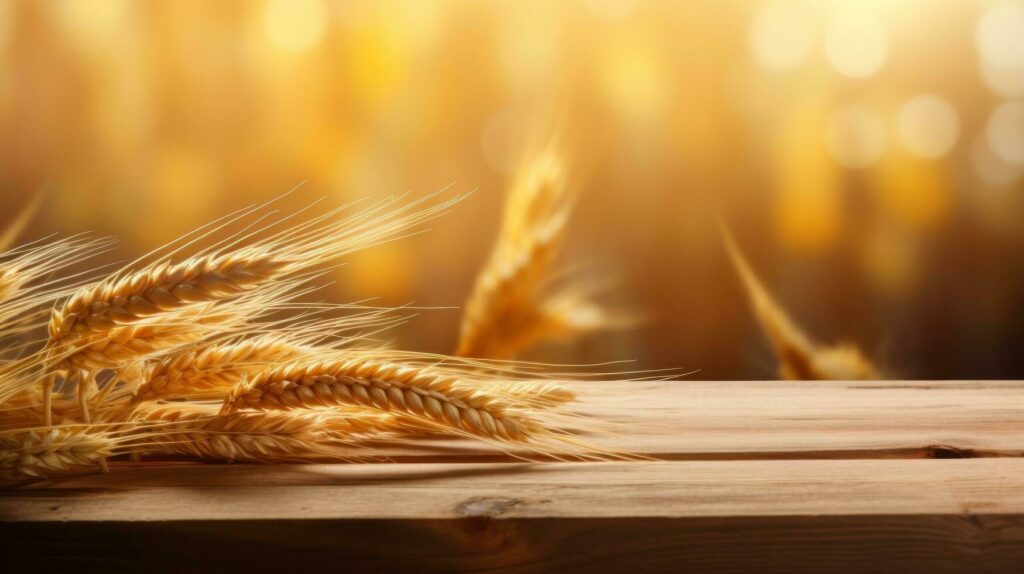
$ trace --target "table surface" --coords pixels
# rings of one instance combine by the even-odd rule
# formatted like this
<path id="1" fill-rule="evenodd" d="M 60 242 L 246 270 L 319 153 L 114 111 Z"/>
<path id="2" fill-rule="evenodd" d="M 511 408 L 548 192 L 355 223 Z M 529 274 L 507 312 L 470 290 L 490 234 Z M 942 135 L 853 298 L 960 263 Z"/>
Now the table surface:
<path id="1" fill-rule="evenodd" d="M 70 543 L 72 562 L 53 562 L 52 567 L 96 565 L 119 548 L 101 540 L 130 539 L 147 549 L 157 527 L 173 527 L 183 547 L 206 556 L 223 548 L 226 523 L 232 540 L 261 541 L 244 555 L 260 567 L 264 550 L 296 561 L 338 553 L 365 569 L 588 571 L 588 567 L 620 565 L 638 571 L 657 571 L 680 565 L 700 565 L 711 571 L 742 571 L 754 564 L 762 571 L 858 570 L 857 564 L 876 571 L 1024 571 L 1024 381 L 748 382 L 673 381 L 622 383 L 572 383 L 581 396 L 580 411 L 611 423 L 595 441 L 652 458 L 644 461 L 596 462 L 524 462 L 480 444 L 438 439 L 421 439 L 415 447 L 383 443 L 374 448 L 378 463 L 255 466 L 179 463 L 113 464 L 110 474 L 87 474 L 22 485 L 0 492 L 0 536 L 36 557 Z M 243 566 L 223 550 L 209 565 Z"/>

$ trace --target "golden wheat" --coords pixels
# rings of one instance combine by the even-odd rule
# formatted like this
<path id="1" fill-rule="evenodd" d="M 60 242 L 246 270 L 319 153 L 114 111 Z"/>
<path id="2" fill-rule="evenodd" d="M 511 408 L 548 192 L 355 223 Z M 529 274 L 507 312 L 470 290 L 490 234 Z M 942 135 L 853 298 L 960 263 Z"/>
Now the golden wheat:
<path id="1" fill-rule="evenodd" d="M 479 275 L 466 305 L 456 352 L 459 356 L 485 358 L 511 358 L 540 341 L 573 336 L 604 326 L 605 322 L 598 308 L 577 289 L 554 288 L 555 263 L 565 236 L 572 201 L 566 169 L 553 150 L 548 149 L 527 165 L 512 186 L 506 202 L 503 225 L 489 261 Z"/>
<path id="2" fill-rule="evenodd" d="M 52 343 L 106 331 L 118 326 L 135 323 L 160 314 L 233 298 L 241 294 L 337 259 L 354 251 L 395 237 L 409 228 L 437 216 L 462 197 L 418 210 L 419 201 L 385 212 L 394 200 L 382 202 L 347 219 L 331 221 L 339 212 L 335 211 L 276 233 L 269 238 L 244 247 L 233 246 L 245 236 L 229 243 L 227 249 L 194 256 L 175 264 L 163 261 L 135 270 L 128 269 L 76 293 L 52 313 L 49 330 Z"/>
<path id="3" fill-rule="evenodd" d="M 338 214 L 337 210 L 274 234 L 269 238 L 244 247 L 235 246 L 252 235 L 234 237 L 205 254 L 197 255 L 176 264 L 163 260 L 139 270 L 127 268 L 102 281 L 77 291 L 50 314 L 48 350 L 50 368 L 57 371 L 67 368 L 70 357 L 79 356 L 83 348 L 99 344 L 93 338 L 109 339 L 111 331 L 162 316 L 236 299 L 264 288 L 274 290 L 281 296 L 279 282 L 364 247 L 393 238 L 409 228 L 437 216 L 463 197 L 418 209 L 425 199 L 386 212 L 395 200 L 383 201 L 347 219 L 332 221 Z M 49 411 L 54 379 L 53 374 L 44 380 L 44 423 L 52 424 L 52 415 Z M 128 341 L 122 338 L 110 351 L 129 351 Z M 90 416 L 82 397 L 83 418 Z"/>
<path id="4" fill-rule="evenodd" d="M 40 277 L 107 246 L 85 238 L 20 248 L 0 257 L 0 297 L 9 271 L 9 300 L 0 300 L 0 335 L 26 333 L 37 326 L 40 308 L 52 306 L 47 339 L 0 346 L 0 474 L 35 477 L 86 467 L 106 468 L 106 457 L 123 454 L 262 462 L 365 459 L 372 440 L 437 432 L 517 447 L 509 451 L 585 457 L 600 451 L 579 442 L 558 424 L 583 421 L 552 409 L 575 399 L 574 393 L 552 382 L 524 380 L 516 371 L 534 372 L 530 366 L 391 351 L 370 338 L 402 320 L 392 310 L 295 302 L 315 288 L 310 285 L 338 257 L 365 246 L 395 238 L 409 228 L 437 215 L 458 199 L 421 209 L 419 201 L 393 210 L 391 201 L 378 203 L 348 219 L 336 221 L 337 210 L 284 230 L 257 229 L 259 208 L 246 210 L 198 231 L 141 260 L 98 282 L 73 289 L 75 276 L 40 283 Z M 548 337 L 574 320 L 566 311 L 586 308 L 580 292 L 547 292 L 550 262 L 517 275 L 528 279 L 530 296 L 545 291 L 509 321 L 527 320 L 513 337 Z M 553 261 L 567 209 L 542 207 L 551 197 L 514 210 L 518 217 L 529 211 L 529 221 L 547 220 L 527 233 L 531 261 Z M 206 250 L 174 263 L 175 255 L 250 215 L 257 220 Z M 359 313 L 334 316 L 341 308 Z M 269 238 L 249 243 L 252 238 L 269 233 Z M 535 309 L 542 317 L 524 314 Z"/>
<path id="5" fill-rule="evenodd" d="M 310 364 L 294 364 L 266 370 L 236 386 L 226 399 L 221 413 L 227 414 L 242 408 L 261 410 L 285 410 L 319 406 L 352 405 L 417 417 L 470 435 L 510 441 L 524 441 L 541 429 L 537 423 L 522 415 L 510 413 L 499 401 L 477 390 L 459 386 L 456 378 L 435 374 L 419 368 L 361 359 L 314 362 Z"/>
<path id="6" fill-rule="evenodd" d="M 293 344 L 279 336 L 271 335 L 253 340 L 188 348 L 179 353 L 172 354 L 156 362 L 147 369 L 141 386 L 136 393 L 137 400 L 151 400 L 162 397 L 187 397 L 191 399 L 200 399 L 221 397 L 239 383 L 244 376 L 269 364 L 298 358 L 309 352 L 305 347 Z"/>
<path id="7" fill-rule="evenodd" d="M 353 449 L 339 449 L 343 445 L 350 446 L 354 441 L 393 428 L 388 415 L 361 412 L 344 414 L 321 412 L 246 412 L 220 415 L 216 406 L 185 404 L 167 404 L 146 408 L 136 415 L 135 420 L 162 424 L 141 427 L 144 434 L 134 451 L 144 454 L 178 454 L 210 459 L 267 462 L 352 457 Z"/>
<path id="8" fill-rule="evenodd" d="M 88 426 L 64 426 L 45 430 L 28 430 L 0 433 L 0 472 L 8 478 L 27 477 L 41 477 L 51 473 L 95 467 L 115 452 L 118 443 L 108 435 L 92 431 Z"/>
<path id="9" fill-rule="evenodd" d="M 109 386 L 101 396 L 111 394 L 115 401 L 123 399 L 126 392 L 131 395 L 141 382 L 142 363 L 149 357 L 209 339 L 240 332 L 247 328 L 250 321 L 277 310 L 276 301 L 289 298 L 302 284 L 301 280 L 283 282 L 269 289 L 247 294 L 232 300 L 229 304 L 213 304 L 166 313 L 139 323 L 117 327 L 57 345 L 49 344 L 44 351 L 49 375 L 43 379 L 44 393 L 44 422 L 50 425 L 46 408 L 49 404 L 47 388 L 52 388 L 58 373 L 62 373 L 78 385 L 83 421 L 89 422 L 90 416 L 87 400 L 83 395 L 89 391 L 91 379 L 102 369 L 115 369 L 125 379 L 122 384 Z M 108 415 L 124 411 L 108 405 Z"/>
<path id="10" fill-rule="evenodd" d="M 272 364 L 329 353 L 347 347 L 354 353 L 356 344 L 370 332 L 376 332 L 399 323 L 404 318 L 392 315 L 392 309 L 369 309 L 351 305 L 318 307 L 307 312 L 298 319 L 290 318 L 282 322 L 256 325 L 246 330 L 238 329 L 233 337 L 185 347 L 146 364 L 141 373 L 141 384 L 135 393 L 134 402 L 140 402 L 169 397 L 197 400 L 221 398 L 246 375 Z M 341 310 L 348 312 L 341 316 L 334 316 L 332 312 Z"/>
<path id="11" fill-rule="evenodd" d="M 854 344 L 843 343 L 832 345 L 823 345 L 813 340 L 795 323 L 762 283 L 739 248 L 728 229 L 722 225 L 723 239 L 732 262 L 742 280 L 758 320 L 772 345 L 779 362 L 779 376 L 788 380 L 876 380 L 884 377 Z"/>

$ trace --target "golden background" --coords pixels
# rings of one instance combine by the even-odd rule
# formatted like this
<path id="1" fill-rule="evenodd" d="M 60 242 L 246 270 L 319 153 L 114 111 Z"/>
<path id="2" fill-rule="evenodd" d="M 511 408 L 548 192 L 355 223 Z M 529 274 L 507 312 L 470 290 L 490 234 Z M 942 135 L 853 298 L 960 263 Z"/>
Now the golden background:
<path id="1" fill-rule="evenodd" d="M 895 375 L 917 378 L 1021 377 L 1024 372 L 1024 258 L 1024 1 L 894 0 L 645 2 L 628 0 L 327 2 L 323 0 L 217 1 L 0 1 L 0 207 L 11 216 L 39 189 L 47 196 L 31 234 L 94 232 L 120 237 L 123 246 L 109 259 L 129 259 L 236 208 L 273 198 L 306 181 L 281 204 L 295 209 L 326 196 L 329 204 L 405 193 L 419 196 L 444 188 L 475 193 L 425 234 L 360 253 L 336 273 L 331 295 L 341 302 L 375 296 L 379 304 L 457 307 L 463 302 L 497 232 L 502 200 L 522 132 L 553 113 L 565 129 L 565 155 L 579 168 L 581 193 L 564 260 L 594 280 L 612 279 L 606 304 L 647 318 L 633 328 L 538 350 L 529 357 L 570 363 L 636 359 L 636 367 L 701 369 L 696 378 L 772 378 L 773 361 L 722 246 L 717 219 L 726 220 L 767 284 L 803 325 L 823 340 L 851 339 Z M 460 312 L 453 309 L 426 312 L 394 335 L 405 348 L 448 353 L 454 347 Z"/>

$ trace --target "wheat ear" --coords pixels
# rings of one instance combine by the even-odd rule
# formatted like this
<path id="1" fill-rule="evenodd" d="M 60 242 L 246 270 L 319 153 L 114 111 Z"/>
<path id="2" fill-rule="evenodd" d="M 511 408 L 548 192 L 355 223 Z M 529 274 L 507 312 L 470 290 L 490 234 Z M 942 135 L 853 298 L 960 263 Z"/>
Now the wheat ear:
<path id="1" fill-rule="evenodd" d="M 351 449 L 339 449 L 337 445 L 348 445 L 359 438 L 378 433 L 381 428 L 389 428 L 388 416 L 375 413 L 352 413 L 347 415 L 319 412 L 247 412 L 219 415 L 216 407 L 186 404 L 168 404 L 145 408 L 135 415 L 135 420 L 158 424 L 139 427 L 144 435 L 135 450 L 141 454 L 177 454 L 209 459 L 266 462 L 298 461 L 319 458 L 349 459 L 352 455 Z"/>
<path id="2" fill-rule="evenodd" d="M 529 347 L 544 340 L 575 335 L 604 326 L 602 317 L 595 305 L 586 299 L 578 289 L 559 290 L 553 287 L 555 263 L 565 236 L 572 202 L 566 168 L 550 148 L 527 164 L 513 184 L 506 202 L 503 225 L 489 261 L 479 275 L 466 305 L 456 352 L 458 356 L 496 359 L 514 357 Z"/>
<path id="3" fill-rule="evenodd" d="M 477 390 L 459 386 L 456 378 L 435 374 L 420 368 L 360 359 L 294 364 L 266 370 L 237 385 L 226 399 L 221 412 L 227 414 L 240 409 L 273 410 L 303 408 L 315 406 L 353 405 L 386 412 L 410 415 L 468 435 L 500 440 L 521 442 L 529 440 L 531 434 L 542 432 L 542 427 L 527 417 L 509 412 L 499 401 Z"/>
<path id="4" fill-rule="evenodd" d="M 48 354 L 63 356 L 75 353 L 82 344 L 91 345 L 93 337 L 103 337 L 119 327 L 134 325 L 152 318 L 229 300 L 263 289 L 275 289 L 275 284 L 362 248 L 397 237 L 406 230 L 441 214 L 462 197 L 420 208 L 430 197 L 387 211 L 396 199 L 380 202 L 350 218 L 335 221 L 341 210 L 336 210 L 298 225 L 281 230 L 265 239 L 244 247 L 236 247 L 256 233 L 243 234 L 223 242 L 207 253 L 195 256 L 176 264 L 163 260 L 139 270 L 125 269 L 104 280 L 76 292 L 52 312 L 49 324 Z M 54 381 L 52 377 L 44 380 L 44 419 L 48 424 L 52 419 L 48 410 Z"/>
<path id="5" fill-rule="evenodd" d="M 26 477 L 40 477 L 57 472 L 94 467 L 116 452 L 117 441 L 108 434 L 94 432 L 89 426 L 77 425 L 57 427 L 46 430 L 28 430 L 0 433 L 0 471 L 9 478 Z"/>
<path id="6" fill-rule="evenodd" d="M 283 336 L 269 335 L 254 339 L 231 343 L 215 343 L 207 346 L 191 347 L 154 362 L 147 370 L 136 394 L 136 401 L 152 400 L 163 397 L 187 397 L 192 400 L 221 397 L 239 383 L 245 375 L 263 368 L 269 364 L 296 359 L 310 353 L 309 348 L 291 343 Z"/>
<path id="7" fill-rule="evenodd" d="M 850 344 L 822 345 L 811 338 L 793 321 L 783 307 L 779 304 L 760 280 L 739 248 L 728 229 L 723 224 L 721 228 L 724 242 L 733 264 L 741 278 L 757 318 L 773 347 L 779 362 L 780 376 L 788 380 L 877 380 L 884 377 L 856 346 Z"/>
<path id="8" fill-rule="evenodd" d="M 156 315 L 231 298 L 330 262 L 355 251 L 396 237 L 410 228 L 438 216 L 454 203 L 461 200 L 462 196 L 421 209 L 422 204 L 428 198 L 389 210 L 396 199 L 383 201 L 349 218 L 336 221 L 340 209 L 274 233 L 268 238 L 240 248 L 235 245 L 249 238 L 252 234 L 235 238 L 211 252 L 191 257 L 179 263 L 161 262 L 136 270 L 126 269 L 105 280 L 78 292 L 53 312 L 49 327 L 51 341 L 55 342 L 108 330 L 116 326 L 135 323 Z"/>
<path id="9" fill-rule="evenodd" d="M 244 330 L 240 330 L 230 339 L 214 340 L 183 348 L 148 363 L 143 370 L 141 384 L 133 399 L 135 403 L 169 397 L 186 398 L 191 400 L 220 399 L 247 374 L 260 370 L 269 365 L 321 354 L 335 353 L 346 346 L 350 349 L 370 332 L 375 332 L 389 328 L 405 319 L 392 315 L 393 309 L 368 309 L 355 306 L 328 306 L 314 308 L 298 318 L 291 317 L 277 322 L 254 325 Z M 341 309 L 359 312 L 338 317 L 327 313 Z"/>
<path id="10" fill-rule="evenodd" d="M 102 399 L 111 394 L 122 399 L 125 391 L 133 392 L 141 382 L 135 374 L 140 372 L 140 366 L 147 358 L 208 339 L 226 336 L 238 332 L 247 326 L 248 322 L 279 309 L 279 302 L 300 294 L 304 280 L 284 281 L 270 288 L 243 295 L 224 304 L 213 304 L 171 312 L 130 325 L 116 327 L 107 331 L 77 338 L 64 344 L 50 345 L 43 351 L 47 368 L 52 374 L 44 380 L 44 387 L 52 387 L 57 373 L 65 373 L 80 381 L 94 376 L 97 371 L 104 369 L 115 369 L 120 375 L 133 374 L 120 386 L 109 385 L 97 398 Z M 88 416 L 87 405 L 82 416 Z M 44 392 L 44 408 L 48 403 Z"/>

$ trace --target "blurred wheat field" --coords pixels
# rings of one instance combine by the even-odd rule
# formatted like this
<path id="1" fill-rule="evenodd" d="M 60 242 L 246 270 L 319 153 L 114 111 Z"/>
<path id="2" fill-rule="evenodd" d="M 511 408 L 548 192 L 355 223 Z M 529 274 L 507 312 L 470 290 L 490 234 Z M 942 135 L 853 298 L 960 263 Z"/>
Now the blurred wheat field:
<path id="1" fill-rule="evenodd" d="M 1024 283 L 1024 1 L 928 2 L 870 0 L 677 2 L 632 0 L 331 2 L 323 0 L 194 2 L 101 0 L 87 2 L 2 0 L 0 6 L 0 203 L 6 223 L 42 189 L 46 199 L 26 236 L 92 231 L 124 240 L 116 255 L 127 260 L 241 206 L 274 198 L 305 181 L 281 206 L 296 209 L 324 196 L 332 204 L 411 191 L 420 195 L 446 187 L 476 193 L 420 236 L 360 252 L 336 272 L 330 298 L 437 307 L 463 306 L 498 234 L 523 137 L 536 118 L 557 111 L 565 128 L 564 149 L 581 167 L 576 201 L 560 262 L 593 281 L 610 283 L 605 302 L 646 318 L 633 327 L 534 349 L 524 358 L 572 363 L 635 359 L 641 368 L 682 367 L 708 379 L 774 378 L 775 362 L 720 238 L 717 219 L 726 220 L 760 278 L 802 327 L 822 341 L 854 340 L 884 371 L 909 378 L 1020 378 L 1024 372 L 1022 295 Z M 441 309 L 425 313 L 395 332 L 404 348 L 450 353 L 458 338 L 460 311 Z"/>

